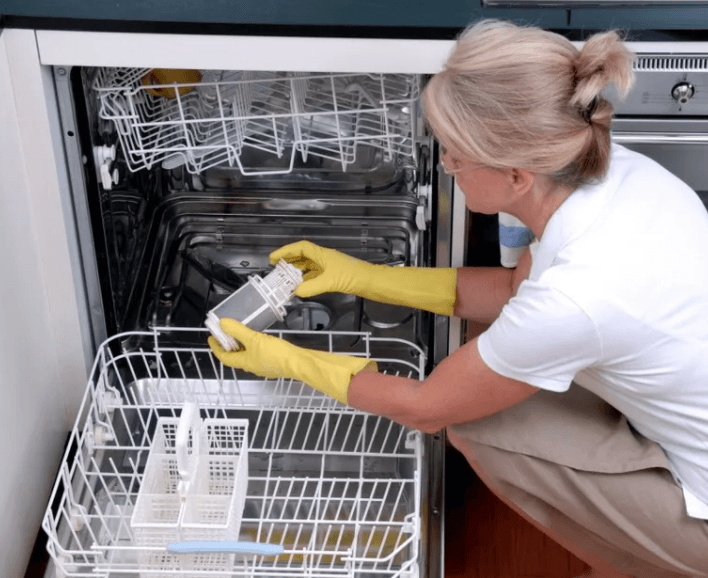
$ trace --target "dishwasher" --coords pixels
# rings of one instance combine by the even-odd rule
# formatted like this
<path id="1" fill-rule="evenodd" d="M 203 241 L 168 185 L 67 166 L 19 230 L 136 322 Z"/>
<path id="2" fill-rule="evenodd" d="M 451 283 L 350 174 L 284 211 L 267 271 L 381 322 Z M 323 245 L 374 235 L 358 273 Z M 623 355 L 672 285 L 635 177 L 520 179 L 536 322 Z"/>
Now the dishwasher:
<path id="1" fill-rule="evenodd" d="M 53 67 L 53 72 L 71 187 L 82 282 L 89 307 L 84 323 L 96 354 L 86 391 L 42 524 L 56 577 L 355 577 L 417 578 L 442 576 L 442 499 L 444 440 L 352 409 L 294 380 L 264 379 L 220 365 L 207 347 L 206 314 L 254 277 L 268 275 L 270 251 L 303 238 L 373 263 L 401 266 L 447 266 L 451 235 L 452 179 L 436 172 L 436 147 L 422 120 L 419 98 L 425 77 L 419 74 L 190 70 L 108 67 Z M 241 492 L 236 523 L 213 539 L 254 545 L 254 552 L 184 555 L 167 551 L 167 541 L 186 537 L 181 531 L 145 542 L 139 522 L 157 438 L 171 441 L 165 456 L 175 454 L 174 433 L 161 433 L 165 423 L 184 425 L 189 410 L 204 424 L 240 423 L 241 478 L 217 470 L 199 508 L 223 489 Z M 419 310 L 376 303 L 345 294 L 325 294 L 309 299 L 293 298 L 270 332 L 300 346 L 376 359 L 382 372 L 422 379 L 448 351 L 449 321 Z M 165 477 L 177 469 L 182 477 L 164 486 L 151 528 L 164 529 L 184 517 L 166 505 L 185 481 L 183 468 L 173 464 L 160 470 Z M 220 455 L 239 444 L 207 438 L 206 449 Z M 199 453 L 195 427 L 180 451 Z M 207 509 L 199 524 L 218 524 L 219 514 Z M 257 553 L 260 546 L 276 547 L 278 554 Z"/>

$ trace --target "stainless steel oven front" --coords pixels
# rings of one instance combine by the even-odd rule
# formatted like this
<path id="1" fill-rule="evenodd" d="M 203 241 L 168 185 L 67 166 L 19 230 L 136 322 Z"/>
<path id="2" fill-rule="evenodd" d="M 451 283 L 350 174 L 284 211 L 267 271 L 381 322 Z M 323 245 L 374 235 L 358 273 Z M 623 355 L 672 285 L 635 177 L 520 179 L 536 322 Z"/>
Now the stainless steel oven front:
<path id="1" fill-rule="evenodd" d="M 639 54 L 634 66 L 635 85 L 625 100 L 621 102 L 610 94 L 610 98 L 615 101 L 616 116 L 612 129 L 613 141 L 646 155 L 660 163 L 694 189 L 708 207 L 708 58 L 704 55 Z"/>

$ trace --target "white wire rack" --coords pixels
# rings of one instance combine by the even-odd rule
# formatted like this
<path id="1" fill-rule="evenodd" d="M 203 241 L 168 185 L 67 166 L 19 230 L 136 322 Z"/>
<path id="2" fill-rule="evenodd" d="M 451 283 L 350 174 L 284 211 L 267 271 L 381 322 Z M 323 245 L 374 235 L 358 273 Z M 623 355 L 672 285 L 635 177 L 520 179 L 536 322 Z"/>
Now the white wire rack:
<path id="1" fill-rule="evenodd" d="M 379 417 L 353 410 L 297 381 L 265 380 L 222 366 L 205 347 L 184 347 L 181 332 L 197 332 L 206 339 L 206 330 L 172 328 L 120 335 L 106 341 L 99 349 L 80 411 L 43 522 L 57 578 L 82 577 L 126 578 L 140 576 L 139 560 L 147 555 L 162 556 L 168 561 L 156 575 L 178 578 L 182 576 L 207 577 L 417 578 L 420 551 L 422 434 Z M 203 419 L 248 419 L 248 484 L 238 540 L 282 546 L 284 553 L 273 556 L 236 554 L 229 570 L 195 566 L 187 572 L 162 546 L 136 546 L 130 524 L 158 419 L 178 416 L 185 402 L 198 403 Z M 305 338 L 320 342 L 318 348 L 375 358 L 390 372 L 422 379 L 425 355 L 417 346 L 402 340 L 375 338 L 366 333 L 306 332 Z"/>
<path id="2" fill-rule="evenodd" d="M 343 171 L 356 161 L 358 146 L 379 148 L 387 161 L 394 157 L 415 159 L 416 106 L 420 90 L 420 79 L 414 75 L 378 74 L 327 74 L 218 71 L 203 71 L 200 83 L 169 84 L 183 89 L 169 91 L 173 98 L 154 95 L 162 86 L 142 80 L 149 77 L 151 69 L 101 68 L 97 72 L 93 85 L 100 100 L 100 116 L 115 123 L 130 170 L 148 169 L 160 163 L 167 168 L 184 165 L 189 172 L 197 174 L 208 168 L 219 165 L 236 166 L 245 175 L 291 173 L 297 154 L 305 161 L 310 155 L 339 162 Z"/>

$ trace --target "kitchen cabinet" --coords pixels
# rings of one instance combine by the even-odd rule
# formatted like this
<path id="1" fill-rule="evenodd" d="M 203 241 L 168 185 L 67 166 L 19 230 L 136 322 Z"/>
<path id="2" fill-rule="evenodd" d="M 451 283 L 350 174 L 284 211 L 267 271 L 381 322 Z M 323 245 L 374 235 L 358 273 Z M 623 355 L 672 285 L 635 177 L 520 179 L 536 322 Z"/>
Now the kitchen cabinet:
<path id="1" fill-rule="evenodd" d="M 81 394 L 87 373 L 79 325 L 75 291 L 60 194 L 61 149 L 55 149 L 49 135 L 56 131 L 55 116 L 49 106 L 52 87 L 45 70 L 40 68 L 34 32 L 26 30 L 5 30 L 0 37 L 0 186 L 3 210 L 0 214 L 1 246 L 5 257 L 0 282 L 0 341 L 0 438 L 2 442 L 0 476 L 0 507 L 4 514 L 0 527 L 0 567 L 3 575 L 12 578 L 22 576 L 45 508 L 48 494 Z"/>
<path id="2" fill-rule="evenodd" d="M 362 28 L 381 29 L 376 35 L 398 36 L 415 34 L 414 29 L 418 28 L 417 36 L 424 38 L 452 36 L 466 23 L 488 12 L 481 9 L 480 0 L 443 0 L 434 4 L 411 1 L 398 1 L 368 0 L 361 2 L 346 0 L 333 0 L 329 3 L 318 0 L 300 0 L 289 2 L 281 0 L 195 3 L 188 0 L 148 1 L 130 0 L 118 3 L 96 3 L 85 0 L 64 0 L 60 2 L 49 2 L 45 0 L 3 0 L 0 4 L 0 13 L 6 14 L 15 23 L 43 23 L 41 27 L 51 26 L 49 20 L 56 19 L 60 27 L 69 26 L 90 29 L 92 25 L 104 27 L 121 21 L 134 29 L 145 24 L 158 28 L 163 22 L 165 31 L 171 27 L 173 32 L 204 32 L 209 24 L 215 31 L 220 26 L 240 27 L 237 33 L 242 33 L 248 27 L 303 27 L 308 29 L 308 35 L 327 36 L 327 28 L 339 27 L 338 35 L 361 35 Z M 545 26 L 559 26 L 565 21 L 564 11 L 535 10 L 526 12 L 521 16 L 531 21 L 542 21 Z M 497 10 L 489 13 L 497 17 L 513 17 L 513 11 Z"/>

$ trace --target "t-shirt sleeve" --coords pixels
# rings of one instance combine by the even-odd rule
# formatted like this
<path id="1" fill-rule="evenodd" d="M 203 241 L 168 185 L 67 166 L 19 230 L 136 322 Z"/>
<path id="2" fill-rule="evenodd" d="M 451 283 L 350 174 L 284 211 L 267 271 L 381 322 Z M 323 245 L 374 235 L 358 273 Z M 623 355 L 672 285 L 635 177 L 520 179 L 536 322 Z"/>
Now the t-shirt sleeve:
<path id="1" fill-rule="evenodd" d="M 520 285 L 517 293 L 504 307 L 500 315 L 494 322 L 478 339 L 479 354 L 488 367 L 499 374 L 544 389 L 560 392 L 568 390 L 577 372 L 596 364 L 601 358 L 601 343 L 595 324 L 580 306 L 561 291 L 534 281 L 526 280 Z"/>

